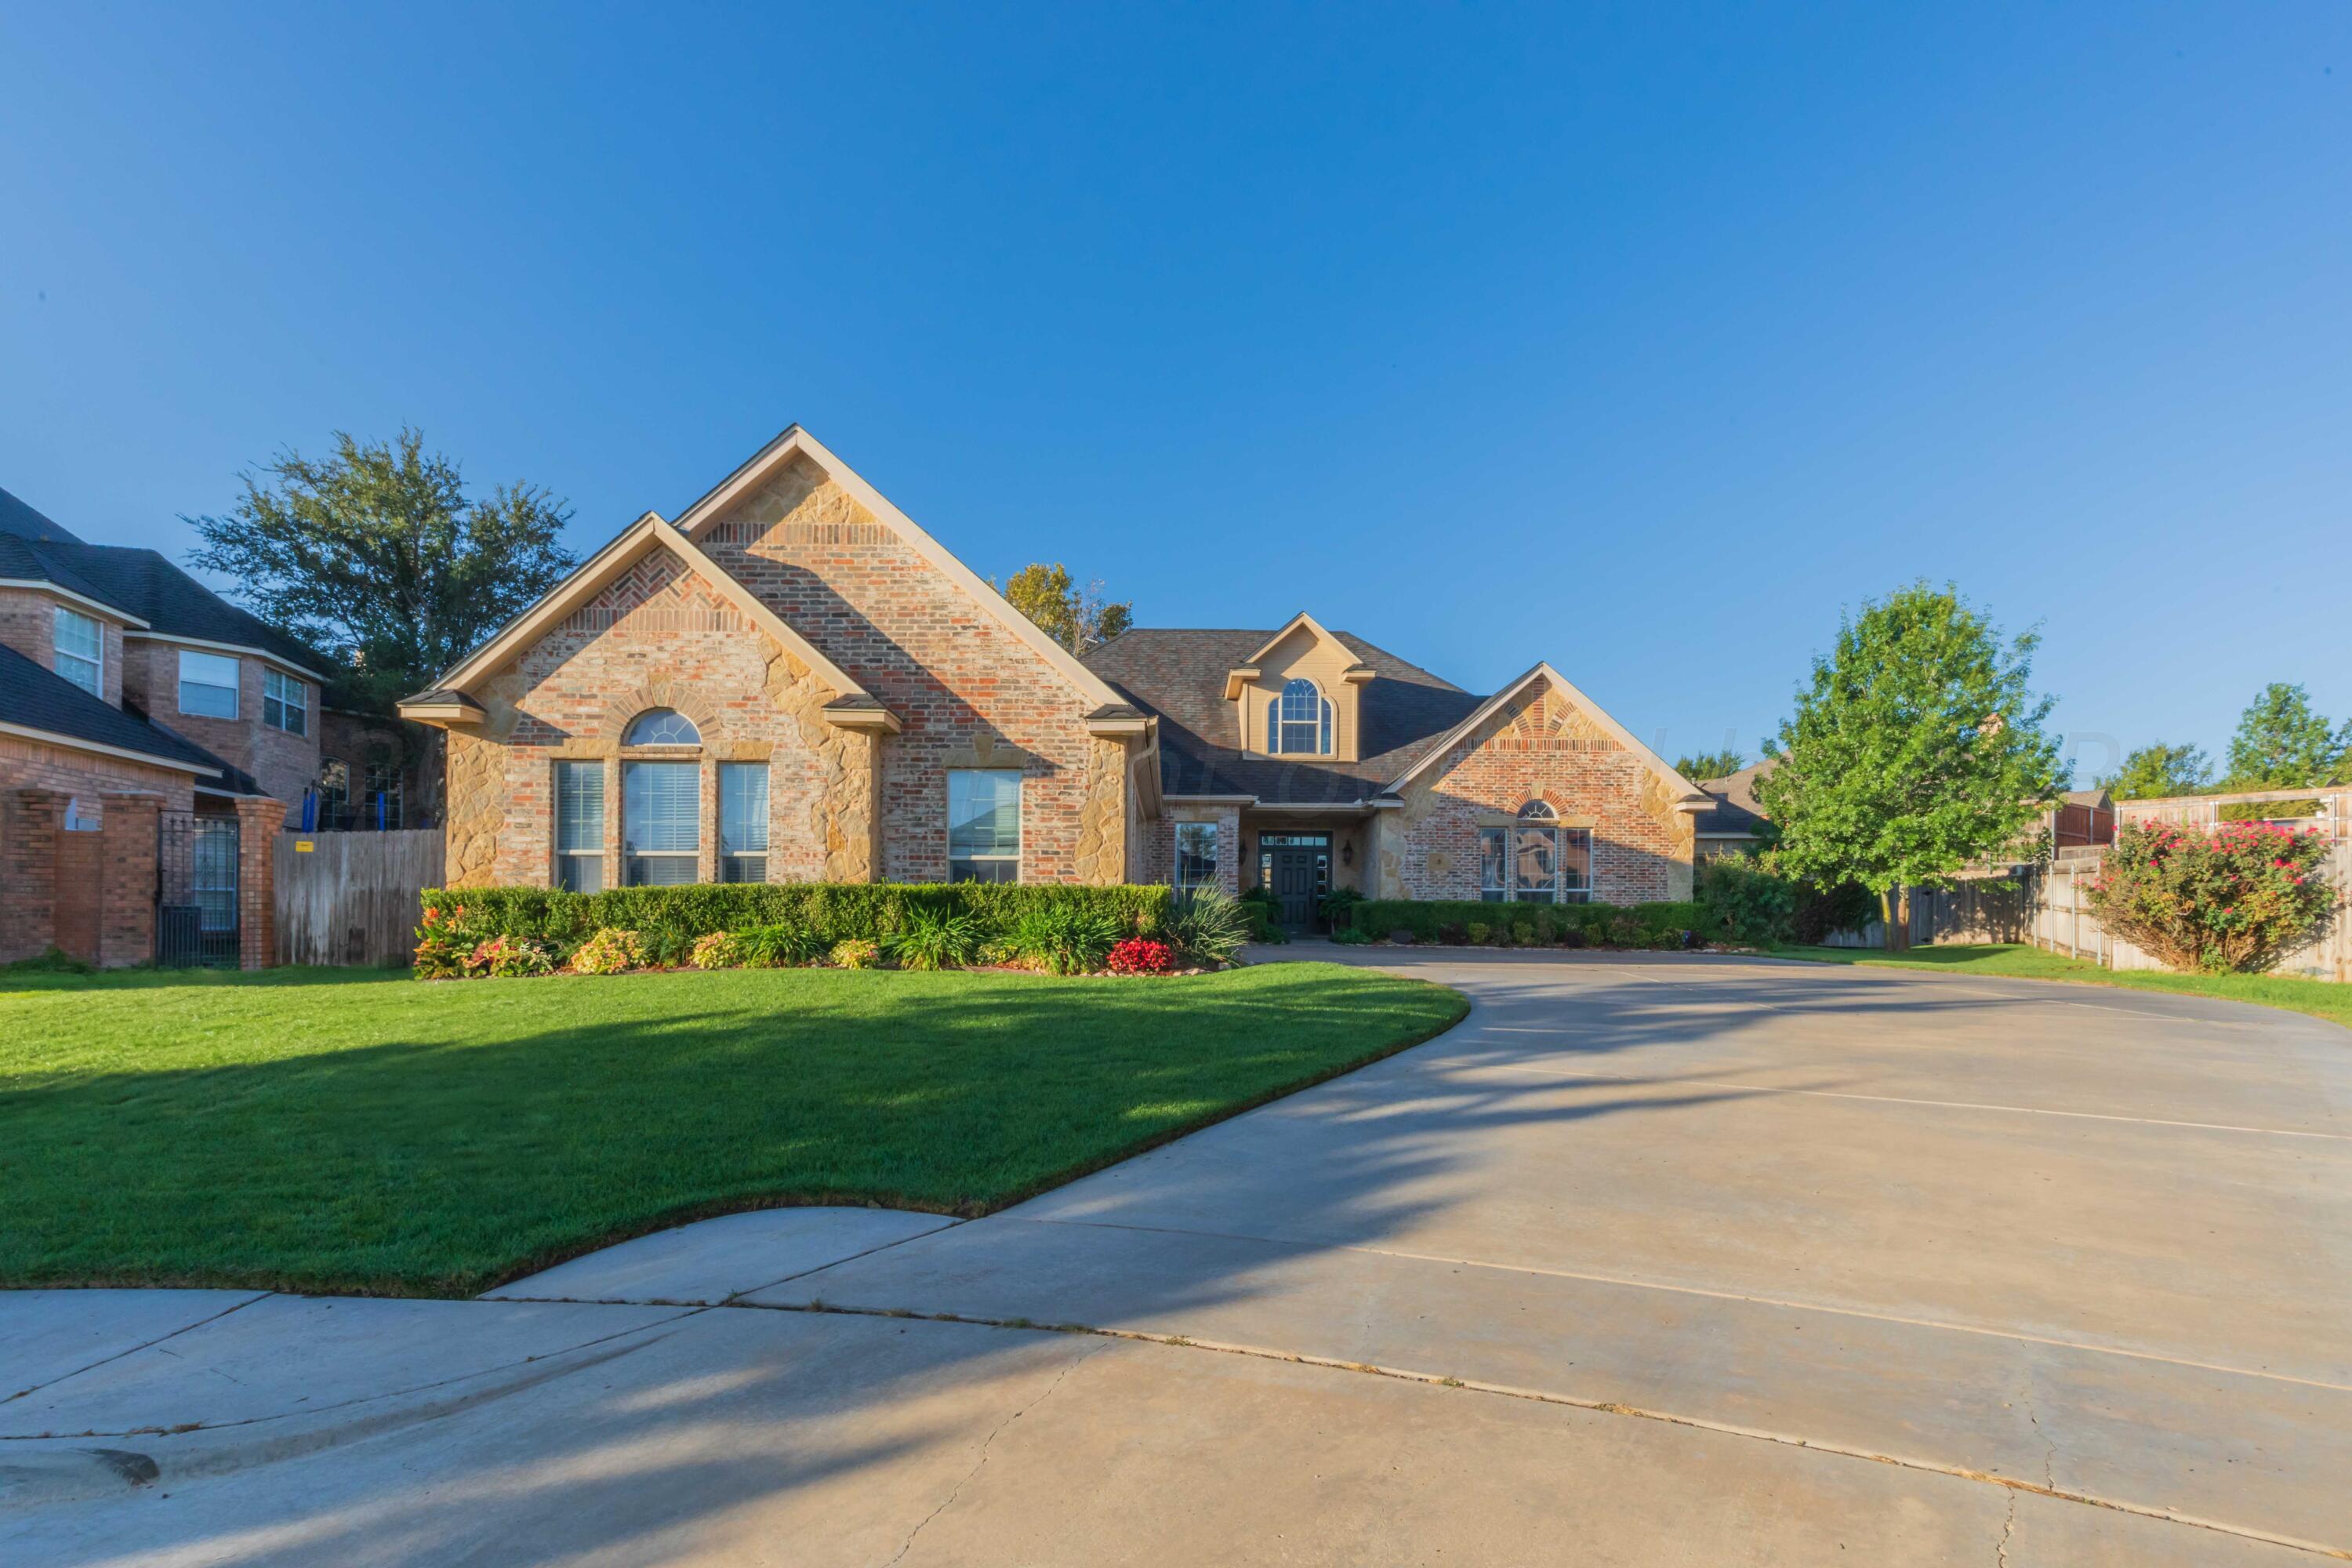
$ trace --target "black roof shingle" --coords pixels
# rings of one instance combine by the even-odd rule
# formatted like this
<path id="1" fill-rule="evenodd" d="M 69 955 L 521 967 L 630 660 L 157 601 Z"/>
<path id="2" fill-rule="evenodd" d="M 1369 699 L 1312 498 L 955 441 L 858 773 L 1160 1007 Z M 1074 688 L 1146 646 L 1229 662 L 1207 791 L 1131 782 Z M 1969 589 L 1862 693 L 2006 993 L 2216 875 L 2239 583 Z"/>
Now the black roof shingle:
<path id="1" fill-rule="evenodd" d="M 1270 802 L 1340 805 L 1367 799 L 1408 769 L 1486 700 L 1349 632 L 1332 633 L 1375 672 L 1360 688 L 1361 761 L 1339 762 L 1250 755 L 1233 743 L 1234 710 L 1223 695 L 1227 671 L 1244 665 L 1275 634 L 1267 629 L 1134 628 L 1091 652 L 1083 662 L 1137 705 L 1160 718 L 1162 787 L 1169 795 L 1242 795 Z"/>
<path id="2" fill-rule="evenodd" d="M 0 645 L 0 721 L 152 757 L 208 773 L 219 773 L 226 786 L 261 794 L 246 776 L 203 748 L 130 711 L 114 707 L 7 646 Z"/>

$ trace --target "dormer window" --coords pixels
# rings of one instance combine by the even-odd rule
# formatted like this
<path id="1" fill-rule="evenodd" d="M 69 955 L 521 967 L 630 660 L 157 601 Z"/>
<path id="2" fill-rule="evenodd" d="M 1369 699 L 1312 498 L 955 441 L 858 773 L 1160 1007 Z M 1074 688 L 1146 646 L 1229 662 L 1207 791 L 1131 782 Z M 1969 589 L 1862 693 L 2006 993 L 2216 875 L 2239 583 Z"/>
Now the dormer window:
<path id="1" fill-rule="evenodd" d="M 1333 750 L 1333 706 L 1313 681 L 1301 678 L 1286 680 L 1278 698 L 1269 700 L 1267 719 L 1267 750 L 1270 754 L 1329 754 Z"/>
<path id="2" fill-rule="evenodd" d="M 54 672 L 95 696 L 103 697 L 103 635 L 99 620 L 58 605 L 54 612 Z"/>

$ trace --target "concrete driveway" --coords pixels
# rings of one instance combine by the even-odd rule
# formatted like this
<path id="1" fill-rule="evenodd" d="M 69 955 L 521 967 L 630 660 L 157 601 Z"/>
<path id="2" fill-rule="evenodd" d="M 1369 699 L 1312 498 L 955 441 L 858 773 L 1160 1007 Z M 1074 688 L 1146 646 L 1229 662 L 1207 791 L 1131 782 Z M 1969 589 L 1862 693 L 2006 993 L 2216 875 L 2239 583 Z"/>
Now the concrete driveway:
<path id="1" fill-rule="evenodd" d="M 1374 1563 L 2189 1564 L 2300 1563 L 2352 1547 L 2352 1036 L 2290 1015 L 2134 993 L 1735 960 L 1405 952 L 1380 962 L 1465 988 L 1477 1010 L 1441 1039 L 980 1222 L 839 1210 L 738 1215 L 579 1261 L 476 1302 L 393 1302 L 188 1292 L 48 1292 L 2 1300 L 0 1398 L 0 1561 L 37 1563 Z"/>

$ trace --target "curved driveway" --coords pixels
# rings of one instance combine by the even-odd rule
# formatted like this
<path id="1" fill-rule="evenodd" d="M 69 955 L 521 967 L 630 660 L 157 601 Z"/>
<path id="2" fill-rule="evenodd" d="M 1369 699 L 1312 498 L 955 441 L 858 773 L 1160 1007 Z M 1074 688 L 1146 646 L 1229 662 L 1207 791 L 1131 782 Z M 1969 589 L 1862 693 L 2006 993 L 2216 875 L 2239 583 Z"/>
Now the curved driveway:
<path id="1" fill-rule="evenodd" d="M 2123 991 L 1737 960 L 1381 952 L 1379 963 L 1469 992 L 1474 1015 L 1440 1040 L 1218 1126 L 991 1218 L 926 1232 L 804 1272 L 730 1249 L 713 1258 L 732 1310 L 668 1310 L 595 1339 L 570 1318 L 541 1382 L 194 1483 L 184 1512 L 89 1500 L 42 1513 L 44 1560 L 327 1561 L 952 1562 L 2295 1563 L 2352 1547 L 2352 1035 L 2294 1015 Z M 503 1294 L 642 1300 L 578 1264 Z M 452 1313 L 654 1313 L 654 1308 L 544 1303 L 425 1304 Z M 1147 1338 L 1037 1332 L 1052 1323 Z"/>

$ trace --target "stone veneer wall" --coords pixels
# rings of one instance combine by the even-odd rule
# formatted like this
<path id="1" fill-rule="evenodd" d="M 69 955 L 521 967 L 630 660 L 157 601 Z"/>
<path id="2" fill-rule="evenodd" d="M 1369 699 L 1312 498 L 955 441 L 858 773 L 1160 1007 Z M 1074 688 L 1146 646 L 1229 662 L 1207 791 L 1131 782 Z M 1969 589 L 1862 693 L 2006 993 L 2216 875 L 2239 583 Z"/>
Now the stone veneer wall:
<path id="1" fill-rule="evenodd" d="M 916 552 L 811 461 L 797 459 L 698 535 L 697 542 L 794 629 L 843 668 L 902 720 L 903 731 L 880 742 L 880 876 L 903 882 L 940 880 L 947 875 L 946 770 L 956 766 L 1019 765 L 1024 774 L 1022 879 L 1031 882 L 1121 880 L 1128 864 L 1126 746 L 1089 736 L 1083 722 L 1093 703 L 985 607 Z"/>
<path id="2" fill-rule="evenodd" d="M 873 868 L 873 740 L 827 723 L 819 710 L 836 695 L 675 555 L 657 549 L 492 677 L 478 692 L 488 715 L 478 732 L 451 731 L 446 758 L 447 877 L 450 885 L 548 885 L 552 879 L 552 764 L 559 760 L 599 760 L 605 770 L 605 883 L 621 884 L 621 764 L 629 759 L 696 761 L 702 770 L 699 879 L 717 879 L 717 763 L 766 763 L 770 771 L 770 880 L 868 880 Z M 624 747 L 622 738 L 635 715 L 656 707 L 674 708 L 695 721 L 703 743 L 695 749 Z"/>
<path id="3" fill-rule="evenodd" d="M 1475 900 L 1479 895 L 1478 829 L 1490 820 L 1510 816 L 1529 799 L 1542 798 L 1567 825 L 1592 828 L 1594 901 L 1622 904 L 1690 897 L 1695 836 L 1691 816 L 1675 810 L 1670 794 L 1641 760 L 1557 692 L 1547 688 L 1526 694 L 1451 750 L 1431 776 L 1410 786 L 1403 809 L 1381 814 L 1375 826 L 1379 897 Z"/>

